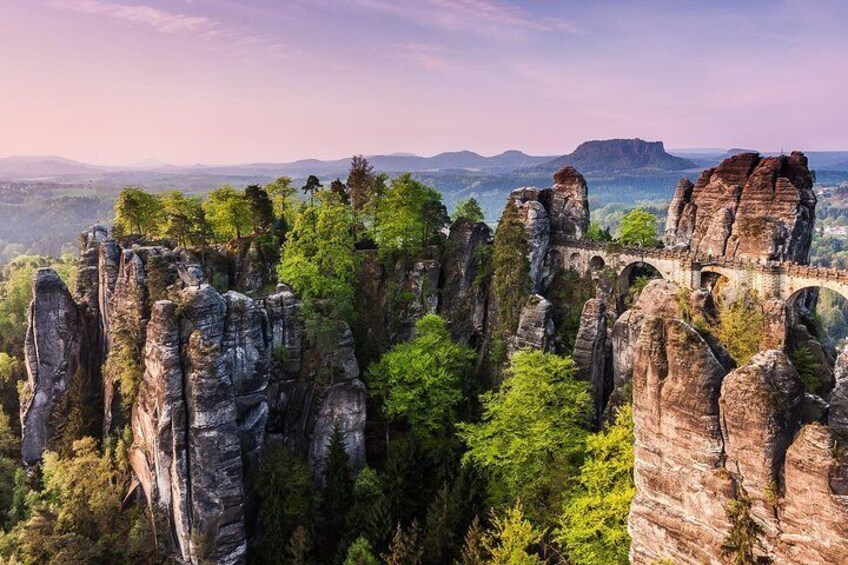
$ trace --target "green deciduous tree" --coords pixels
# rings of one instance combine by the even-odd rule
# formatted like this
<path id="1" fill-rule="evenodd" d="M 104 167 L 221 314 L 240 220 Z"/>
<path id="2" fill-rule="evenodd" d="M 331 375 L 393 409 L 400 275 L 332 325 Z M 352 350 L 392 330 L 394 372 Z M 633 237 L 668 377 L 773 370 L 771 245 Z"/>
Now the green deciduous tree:
<path id="1" fill-rule="evenodd" d="M 291 178 L 284 176 L 278 178 L 265 186 L 265 190 L 272 200 L 274 214 L 276 218 L 285 220 L 287 224 L 293 224 L 296 205 L 295 198 L 297 191 Z"/>
<path id="2" fill-rule="evenodd" d="M 613 239 L 608 228 L 603 228 L 598 222 L 591 222 L 586 233 L 586 238 L 593 241 L 604 242 L 609 242 Z"/>
<path id="3" fill-rule="evenodd" d="M 360 261 L 354 246 L 353 228 L 355 220 L 352 210 L 343 204 L 336 195 L 323 190 L 313 202 L 303 204 L 298 211 L 293 227 L 289 233 L 278 272 L 280 280 L 290 285 L 299 296 L 306 300 L 317 301 L 328 301 L 340 318 L 352 316 L 355 285 L 357 279 Z"/>
<path id="4" fill-rule="evenodd" d="M 493 289 L 499 333 L 508 335 L 513 333 L 517 327 L 522 308 L 530 292 L 531 283 L 529 275 L 530 266 L 528 256 L 528 244 L 526 231 L 519 210 L 514 201 L 510 198 L 500 220 L 495 234 L 492 253 Z"/>
<path id="5" fill-rule="evenodd" d="M 490 557 L 487 562 L 493 565 L 542 565 L 543 560 L 531 552 L 531 547 L 540 542 L 542 538 L 542 532 L 538 531 L 525 517 L 522 504 L 518 502 L 513 506 L 502 516 L 494 515 L 492 522 L 492 527 L 483 540 L 483 545 Z"/>
<path id="6" fill-rule="evenodd" d="M 129 187 L 122 190 L 114 204 L 115 219 L 113 225 L 114 231 L 119 235 L 134 235 L 153 236 L 158 232 L 162 214 L 162 207 L 160 199 L 156 196 L 140 188 Z"/>
<path id="7" fill-rule="evenodd" d="M 348 549 L 343 565 L 380 565 L 380 561 L 376 557 L 372 546 L 367 538 L 360 536 L 354 541 Z"/>
<path id="8" fill-rule="evenodd" d="M 389 420 L 402 419 L 408 422 L 414 432 L 423 438 L 443 437 L 457 419 L 457 408 L 463 400 L 463 385 L 472 368 L 476 356 L 473 350 L 453 342 L 442 318 L 431 314 L 420 319 L 416 325 L 417 335 L 412 341 L 398 344 L 385 354 L 369 373 L 369 385 L 383 398 L 383 409 Z"/>
<path id="9" fill-rule="evenodd" d="M 210 231 L 200 198 L 190 197 L 178 191 L 172 191 L 161 195 L 162 215 L 162 221 L 159 227 L 159 236 L 173 240 L 179 245 L 203 245 L 208 241 Z"/>
<path id="10" fill-rule="evenodd" d="M 608 429 L 589 436 L 586 443 L 587 459 L 581 468 L 577 487 L 573 496 L 565 505 L 556 539 L 565 550 L 570 562 L 576 565 L 627 565 L 630 538 L 627 532 L 627 523 L 630 504 L 635 492 L 633 481 L 634 444 L 632 409 L 629 405 L 617 410 L 614 424 Z"/>
<path id="11" fill-rule="evenodd" d="M 253 221 L 250 204 L 244 194 L 230 185 L 226 185 L 212 191 L 208 196 L 203 205 L 207 220 L 217 240 L 222 241 L 240 237 L 251 230 Z"/>
<path id="12" fill-rule="evenodd" d="M 431 243 L 436 235 L 447 224 L 449 219 L 438 192 L 413 179 L 410 174 L 404 174 L 392 180 L 377 214 L 376 240 L 382 252 L 389 254 L 398 252 L 411 255 L 417 253 L 423 246 Z"/>
<path id="13" fill-rule="evenodd" d="M 587 383 L 574 379 L 575 365 L 571 359 L 537 351 L 523 350 L 512 355 L 501 389 L 482 394 L 483 414 L 481 423 L 462 425 L 461 434 L 468 446 L 465 461 L 476 465 L 489 473 L 492 502 L 498 506 L 520 499 L 527 503 L 532 516 L 549 521 L 559 514 L 565 489 L 576 475 L 584 452 L 584 444 L 593 407 Z"/>
<path id="14" fill-rule="evenodd" d="M 718 324 L 714 329 L 715 335 L 740 367 L 746 364 L 760 349 L 766 330 L 766 316 L 762 307 L 762 302 L 755 293 L 747 292 L 741 296 L 731 299 L 725 299 L 719 300 L 718 309 Z"/>
<path id="15" fill-rule="evenodd" d="M 474 197 L 462 200 L 457 203 L 455 208 L 451 215 L 451 220 L 455 222 L 458 218 L 465 218 L 473 222 L 482 222 L 484 219 L 484 214 L 476 199 Z"/>
<path id="16" fill-rule="evenodd" d="M 616 240 L 622 244 L 646 247 L 655 247 L 659 245 L 657 237 L 658 221 L 656 216 L 640 208 L 632 210 L 622 217 L 618 229 Z"/>

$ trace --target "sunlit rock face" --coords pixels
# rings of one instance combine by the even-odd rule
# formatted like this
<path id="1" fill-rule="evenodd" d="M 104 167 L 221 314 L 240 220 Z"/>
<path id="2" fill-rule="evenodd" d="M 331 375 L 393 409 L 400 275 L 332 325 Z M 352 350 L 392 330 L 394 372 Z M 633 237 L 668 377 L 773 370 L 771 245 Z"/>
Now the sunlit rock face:
<path id="1" fill-rule="evenodd" d="M 757 529 L 754 554 L 772 563 L 837 564 L 848 552 L 848 467 L 844 445 L 835 434 L 838 424 L 832 417 L 833 428 L 810 420 L 812 414 L 798 374 L 782 351 L 768 349 L 754 356 L 746 365 L 728 372 L 708 342 L 683 320 L 655 316 L 644 319 L 635 353 L 633 380 L 636 496 L 631 507 L 629 530 L 632 538 L 631 563 L 648 565 L 664 559 L 681 564 L 722 563 L 728 558 L 725 544 L 734 525 L 727 510 L 742 500 L 748 508 L 745 516 Z"/>
<path id="2" fill-rule="evenodd" d="M 816 198 L 812 188 L 813 184 L 806 157 L 802 153 L 794 152 L 787 156 L 763 157 L 755 153 L 742 153 L 726 159 L 717 167 L 704 171 L 694 185 L 685 180 L 679 184 L 669 208 L 665 233 L 666 245 L 673 248 L 687 248 L 700 254 L 749 259 L 786 260 L 802 263 L 808 262 L 814 222 Z"/>

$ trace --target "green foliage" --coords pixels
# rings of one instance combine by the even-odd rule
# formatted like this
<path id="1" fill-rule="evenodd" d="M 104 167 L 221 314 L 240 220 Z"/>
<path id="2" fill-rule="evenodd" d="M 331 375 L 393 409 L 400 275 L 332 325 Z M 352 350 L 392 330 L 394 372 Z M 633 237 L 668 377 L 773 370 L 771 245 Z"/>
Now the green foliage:
<path id="1" fill-rule="evenodd" d="M 562 270 L 556 274 L 548 289 L 547 296 L 555 305 L 555 324 L 559 350 L 568 352 L 573 350 L 580 324 L 583 306 L 587 301 L 594 296 L 595 282 L 589 277 L 581 277 L 579 273 L 573 269 Z"/>
<path id="2" fill-rule="evenodd" d="M 337 195 L 322 191 L 311 203 L 301 205 L 288 238 L 278 270 L 280 280 L 291 285 L 298 296 L 305 300 L 329 301 L 340 317 L 348 317 L 353 313 L 354 290 L 358 275 L 360 260 L 355 251 L 353 233 L 355 219 L 351 209 L 340 201 Z"/>
<path id="3" fill-rule="evenodd" d="M 1 552 L 5 558 L 13 558 L 24 563 L 113 563 L 150 562 L 161 558 L 157 557 L 149 521 L 142 508 L 134 506 L 124 509 L 122 504 L 130 479 L 126 456 L 127 442 L 120 438 L 115 445 L 107 444 L 101 453 L 92 438 L 84 438 L 74 443 L 71 455 L 63 457 L 54 452 L 46 452 L 43 459 L 43 489 L 28 496 L 31 517 L 20 523 L 3 538 Z"/>
<path id="4" fill-rule="evenodd" d="M 480 222 L 484 221 L 484 214 L 476 199 L 474 197 L 458 201 L 450 219 L 454 222 L 461 218 L 465 218 L 473 222 Z"/>
<path id="5" fill-rule="evenodd" d="M 593 241 L 602 242 L 611 242 L 613 239 L 608 228 L 602 227 L 599 223 L 592 221 L 589 226 L 585 235 L 586 238 Z"/>
<path id="6" fill-rule="evenodd" d="M 346 517 L 346 528 L 349 534 L 363 536 L 377 545 L 383 542 L 387 537 L 390 531 L 392 521 L 390 513 L 389 502 L 385 495 L 383 481 L 376 471 L 368 467 L 364 467 L 358 472 L 353 485 L 353 501 Z"/>
<path id="7" fill-rule="evenodd" d="M 375 557 L 373 548 L 370 542 L 364 537 L 360 536 L 354 541 L 348 549 L 343 565 L 380 565 L 379 560 Z"/>
<path id="8" fill-rule="evenodd" d="M 614 424 L 608 429 L 589 436 L 586 443 L 587 459 L 581 468 L 577 488 L 574 495 L 565 505 L 556 539 L 567 553 L 570 563 L 577 565 L 604 565 L 627 564 L 630 538 L 627 532 L 627 522 L 630 504 L 635 492 L 632 476 L 634 463 L 633 445 L 634 441 L 632 409 L 629 405 L 618 409 Z"/>
<path id="9" fill-rule="evenodd" d="M 760 545 L 759 536 L 763 533 L 761 528 L 750 516 L 751 503 L 743 487 L 738 487 L 737 497 L 730 501 L 726 509 L 731 528 L 721 547 L 722 554 L 728 558 L 731 565 L 755 565 L 759 562 L 755 553 Z"/>
<path id="10" fill-rule="evenodd" d="M 719 322 L 715 330 L 716 336 L 739 366 L 746 364 L 759 350 L 765 335 L 767 321 L 759 298 L 754 293 L 748 293 L 732 301 L 720 301 L 718 307 Z"/>
<path id="11" fill-rule="evenodd" d="M 512 355 L 501 390 L 484 393 L 481 397 L 483 408 L 482 423 L 461 425 L 461 435 L 469 447 L 464 459 L 486 470 L 491 477 L 490 490 L 494 504 L 504 505 L 519 499 L 525 501 L 534 516 L 549 522 L 560 509 L 565 488 L 576 474 L 582 459 L 587 429 L 593 409 L 588 384 L 574 379 L 575 367 L 573 360 L 538 351 L 523 350 Z"/>
<path id="12" fill-rule="evenodd" d="M 789 351 L 789 357 L 793 365 L 800 377 L 806 391 L 812 393 L 817 393 L 818 389 L 821 385 L 821 381 L 819 375 L 820 371 L 820 367 L 811 350 L 806 346 Z"/>
<path id="13" fill-rule="evenodd" d="M 522 309 L 531 289 L 529 273 L 528 244 L 526 231 L 519 210 L 514 201 L 510 199 L 499 222 L 494 238 L 492 257 L 493 280 L 492 287 L 499 326 L 499 333 L 510 335 L 516 330 Z"/>
<path id="14" fill-rule="evenodd" d="M 189 197 L 178 191 L 172 191 L 162 195 L 160 199 L 162 210 L 162 221 L 157 232 L 159 236 L 170 239 L 182 246 L 191 245 L 204 245 L 208 240 L 210 231 L 200 199 L 193 197 Z"/>
<path id="15" fill-rule="evenodd" d="M 429 504 L 426 516 L 426 526 L 424 532 L 424 562 L 428 564 L 448 563 L 457 556 L 462 546 L 461 534 L 473 521 L 477 514 L 483 510 L 481 486 L 478 482 L 477 475 L 470 466 L 465 466 L 454 479 L 445 481 Z"/>
<path id="16" fill-rule="evenodd" d="M 303 526 L 307 531 L 311 529 L 316 506 L 312 480 L 307 464 L 280 446 L 272 445 L 266 450 L 254 484 L 260 503 L 258 514 L 258 525 L 262 535 L 256 555 L 263 563 L 285 563 L 289 542 L 298 526 Z"/>
<path id="17" fill-rule="evenodd" d="M 120 395 L 122 408 L 126 414 L 130 414 L 134 402 L 140 385 L 143 379 L 144 371 L 138 348 L 125 338 L 119 337 L 110 349 L 103 367 L 104 377 L 116 384 Z"/>
<path id="18" fill-rule="evenodd" d="M 659 245 L 657 237 L 658 221 L 656 216 L 640 208 L 632 210 L 622 217 L 618 230 L 616 240 L 625 245 L 631 245 L 645 247 L 655 247 Z"/>
<path id="19" fill-rule="evenodd" d="M 540 565 L 544 563 L 542 559 L 530 551 L 531 547 L 539 543 L 542 538 L 542 532 L 538 531 L 525 517 L 522 502 L 518 502 L 502 516 L 494 515 L 492 522 L 492 530 L 488 532 L 483 541 L 483 546 L 490 557 L 487 562 L 493 565 Z"/>
<path id="20" fill-rule="evenodd" d="M 417 337 L 410 342 L 399 344 L 386 353 L 369 372 L 369 386 L 383 398 L 383 410 L 389 420 L 403 419 L 408 422 L 414 432 L 423 438 L 443 437 L 457 419 L 457 408 L 464 398 L 463 391 L 464 382 L 470 373 L 476 356 L 473 350 L 453 342 L 442 318 L 431 314 L 423 317 L 416 323 Z"/>
<path id="21" fill-rule="evenodd" d="M 285 220 L 286 224 L 293 224 L 295 211 L 295 196 L 297 193 L 297 189 L 293 184 L 292 179 L 283 175 L 265 186 L 265 190 L 272 201 L 274 217 Z"/>
<path id="22" fill-rule="evenodd" d="M 324 463 L 323 482 L 319 508 L 320 518 L 319 539 L 319 552 L 323 555 L 329 555 L 335 550 L 339 543 L 345 524 L 345 514 L 351 506 L 353 495 L 353 481 L 348 464 L 348 457 L 345 447 L 345 436 L 340 426 L 337 422 L 333 428 Z"/>
<path id="23" fill-rule="evenodd" d="M 203 208 L 208 222 L 216 239 L 220 241 L 227 241 L 233 238 L 239 238 L 244 234 L 250 232 L 253 225 L 253 217 L 250 203 L 243 193 L 228 184 L 210 192 L 203 204 Z"/>
<path id="24" fill-rule="evenodd" d="M 156 196 L 140 188 L 129 187 L 122 190 L 115 202 L 114 207 L 115 219 L 113 223 L 113 230 L 119 235 L 140 235 L 149 237 L 154 236 L 158 233 L 163 211 L 160 199 Z"/>
<path id="25" fill-rule="evenodd" d="M 311 201 L 320 190 L 323 186 L 317 176 L 313 175 L 309 175 L 304 186 L 301 189 L 305 195 L 308 195 Z"/>
<path id="26" fill-rule="evenodd" d="M 404 174 L 392 180 L 376 216 L 377 224 L 375 237 L 382 254 L 400 253 L 414 256 L 423 246 L 431 244 L 440 231 L 450 221 L 441 200 L 441 195 L 433 189 L 413 179 L 410 174 Z"/>
<path id="27" fill-rule="evenodd" d="M 376 177 L 373 170 L 373 166 L 369 163 L 367 159 L 361 155 L 355 155 L 352 159 L 346 184 L 349 192 L 350 202 L 355 210 L 361 211 L 372 198 L 374 191 L 374 181 Z"/>
<path id="28" fill-rule="evenodd" d="M 250 210 L 252 228 L 255 233 L 265 233 L 272 229 L 274 222 L 274 204 L 266 190 L 257 185 L 249 185 L 245 190 L 245 197 L 248 203 Z"/>

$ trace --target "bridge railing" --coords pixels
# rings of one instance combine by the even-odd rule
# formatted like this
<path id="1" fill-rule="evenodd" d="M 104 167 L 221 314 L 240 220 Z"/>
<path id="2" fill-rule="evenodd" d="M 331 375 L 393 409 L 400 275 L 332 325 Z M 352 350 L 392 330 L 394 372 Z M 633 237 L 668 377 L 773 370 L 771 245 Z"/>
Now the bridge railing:
<path id="1" fill-rule="evenodd" d="M 839 269 L 799 264 L 791 261 L 772 261 L 760 259 L 752 259 L 734 258 L 695 253 L 689 250 L 650 248 L 623 245 L 612 242 L 600 242 L 555 234 L 551 242 L 554 245 L 570 248 L 601 252 L 607 254 L 619 254 L 650 258 L 679 260 L 688 263 L 699 263 L 702 267 L 713 266 L 741 269 L 748 269 L 771 274 L 784 274 L 815 279 L 848 282 L 848 271 Z"/>

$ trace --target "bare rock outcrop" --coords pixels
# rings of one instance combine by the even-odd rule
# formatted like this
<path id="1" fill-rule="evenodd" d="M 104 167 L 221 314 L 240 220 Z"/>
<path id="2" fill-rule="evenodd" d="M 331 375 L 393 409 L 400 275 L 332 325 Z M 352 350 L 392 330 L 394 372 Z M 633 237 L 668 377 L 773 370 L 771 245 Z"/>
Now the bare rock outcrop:
<path id="1" fill-rule="evenodd" d="M 828 415 L 828 425 L 831 431 L 838 440 L 844 445 L 848 445 L 848 347 L 840 353 L 837 359 L 834 370 L 835 378 L 835 385 L 830 394 L 829 410 Z"/>
<path id="2" fill-rule="evenodd" d="M 757 260 L 789 260 L 805 264 L 809 258 L 816 199 L 812 186 L 812 177 L 807 165 L 807 159 L 802 153 L 794 152 L 790 156 L 763 157 L 755 153 L 743 153 L 730 157 L 714 168 L 704 171 L 695 184 L 683 181 L 679 184 L 669 208 L 665 235 L 666 245 L 675 248 L 687 248 L 698 253 Z"/>
<path id="3" fill-rule="evenodd" d="M 744 489 L 751 503 L 751 513 L 764 528 L 765 539 L 777 539 L 779 527 L 774 510 L 774 502 L 779 493 L 779 481 L 785 454 L 800 423 L 804 391 L 799 377 L 784 353 L 774 350 L 758 353 L 744 366 L 728 374 L 722 385 L 720 403 L 722 418 L 722 433 L 726 455 L 725 468 Z"/>
<path id="4" fill-rule="evenodd" d="M 525 348 L 537 349 L 547 352 L 553 352 L 555 345 L 554 307 L 552 303 L 540 295 L 532 295 L 523 308 L 519 320 L 518 328 L 511 344 L 511 350 L 513 351 Z"/>
<path id="5" fill-rule="evenodd" d="M 822 565 L 841 562 L 848 553 L 848 463 L 831 428 L 817 422 L 807 423 L 809 401 L 798 375 L 783 351 L 773 350 L 758 353 L 749 363 L 727 374 L 707 341 L 682 320 L 648 317 L 643 323 L 636 352 L 633 381 L 635 436 L 635 478 L 637 493 L 632 505 L 629 526 L 632 539 L 631 562 L 640 565 L 666 560 L 682 565 L 727 562 L 726 541 L 735 524 L 746 527 L 755 556 L 763 562 Z M 732 517 L 732 505 L 745 511 Z"/>
<path id="6" fill-rule="evenodd" d="M 454 339 L 466 344 L 480 344 L 485 330 L 486 314 L 486 294 L 485 283 L 482 279 L 484 246 L 488 246 L 491 235 L 491 231 L 485 223 L 479 222 L 475 223 L 465 218 L 459 218 L 451 227 L 442 257 L 441 296 L 439 303 L 439 312 L 444 319 Z"/>
<path id="7" fill-rule="evenodd" d="M 633 381 L 635 480 L 637 492 L 632 504 L 628 526 L 632 539 L 630 558 L 632 563 L 645 565 L 664 559 L 680 564 L 714 562 L 721 550 L 728 528 L 724 501 L 732 495 L 733 483 L 722 467 L 723 451 L 719 411 L 719 391 L 726 371 L 704 339 L 690 326 L 681 320 L 651 317 L 644 320 L 635 354 Z"/>
<path id="8" fill-rule="evenodd" d="M 50 448 L 59 432 L 56 424 L 65 422 L 67 414 L 61 413 L 66 406 L 65 400 L 71 381 L 79 369 L 80 341 L 82 323 L 77 307 L 67 287 L 56 272 L 49 267 L 37 270 L 33 283 L 33 298 L 29 307 L 28 325 L 25 341 L 25 358 L 28 377 L 21 395 L 22 454 L 25 464 L 35 464 L 39 462 L 44 451 Z"/>
<path id="9" fill-rule="evenodd" d="M 774 562 L 804 565 L 818 565 L 843 563 L 848 552 L 848 464 L 844 451 L 834 449 L 834 440 L 828 427 L 818 424 L 808 424 L 797 434 L 786 454 L 784 469 L 785 491 L 780 507 L 780 543 L 776 546 Z"/>
<path id="10" fill-rule="evenodd" d="M 611 392 L 612 378 L 608 370 L 606 304 L 602 299 L 594 298 L 588 300 L 584 305 L 574 347 L 573 358 L 577 367 L 577 378 L 591 383 L 596 416 L 602 414 L 608 397 Z"/>
<path id="11" fill-rule="evenodd" d="M 534 292 L 542 293 L 551 281 L 553 272 L 557 267 L 549 256 L 549 251 L 552 241 L 566 237 L 580 238 L 587 232 L 589 224 L 589 214 L 587 185 L 583 176 L 572 167 L 565 167 L 554 174 L 554 187 L 542 189 L 527 187 L 514 190 L 509 197 L 517 206 L 522 216 L 528 239 L 528 256 L 530 263 L 530 277 Z"/>

